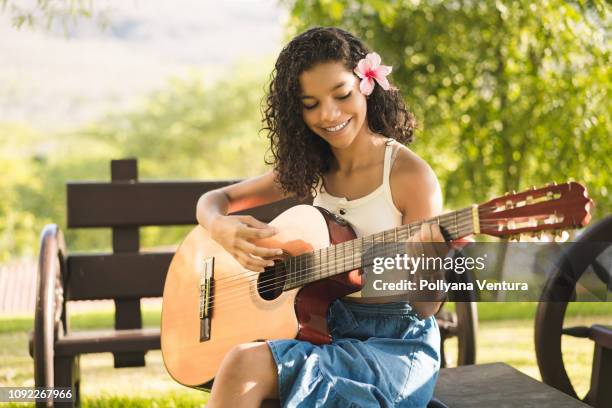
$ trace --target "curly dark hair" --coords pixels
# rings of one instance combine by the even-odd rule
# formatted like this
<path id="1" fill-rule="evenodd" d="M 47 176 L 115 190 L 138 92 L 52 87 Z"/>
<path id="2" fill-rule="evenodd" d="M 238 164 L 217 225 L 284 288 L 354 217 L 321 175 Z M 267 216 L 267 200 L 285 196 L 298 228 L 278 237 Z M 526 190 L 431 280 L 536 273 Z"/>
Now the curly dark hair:
<path id="1" fill-rule="evenodd" d="M 310 130 L 303 120 L 302 111 L 303 107 L 299 98 L 300 92 L 299 75 L 319 63 L 336 61 L 342 63 L 351 73 L 360 59 L 364 58 L 369 51 L 363 42 L 349 32 L 333 27 L 316 27 L 303 32 L 288 43 L 280 53 L 270 78 L 269 88 L 263 104 L 263 124 L 262 131 L 267 131 L 272 157 L 266 160 L 266 164 L 272 164 L 277 174 L 277 180 L 285 193 L 293 193 L 303 200 L 310 194 L 316 195 L 315 188 L 320 177 L 330 169 L 333 157 L 329 144 Z M 396 89 L 385 90 L 376 85 L 367 100 L 367 124 L 372 131 L 395 139 L 404 144 L 411 143 L 416 124 L 414 117 L 406 108 L 400 92 Z"/>

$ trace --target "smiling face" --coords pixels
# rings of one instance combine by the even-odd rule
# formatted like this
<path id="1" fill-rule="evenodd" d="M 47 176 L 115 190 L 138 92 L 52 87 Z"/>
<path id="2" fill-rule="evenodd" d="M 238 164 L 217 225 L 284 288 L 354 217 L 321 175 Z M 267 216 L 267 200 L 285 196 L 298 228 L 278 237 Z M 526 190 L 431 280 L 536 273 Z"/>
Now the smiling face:
<path id="1" fill-rule="evenodd" d="M 367 104 L 366 97 L 359 91 L 359 81 L 352 72 L 348 71 L 344 65 L 338 62 L 319 63 L 308 70 L 301 73 L 299 81 L 302 92 L 300 96 L 302 104 L 302 112 L 304 121 L 311 130 L 329 143 L 332 148 L 344 148 L 350 145 L 360 133 L 367 129 L 366 115 L 367 111 Z"/>

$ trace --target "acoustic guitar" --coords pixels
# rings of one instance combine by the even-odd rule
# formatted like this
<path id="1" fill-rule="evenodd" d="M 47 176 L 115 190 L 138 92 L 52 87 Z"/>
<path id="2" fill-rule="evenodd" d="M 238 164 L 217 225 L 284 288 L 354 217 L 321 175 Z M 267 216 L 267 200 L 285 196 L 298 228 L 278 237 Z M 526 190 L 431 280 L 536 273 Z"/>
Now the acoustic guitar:
<path id="1" fill-rule="evenodd" d="M 334 300 L 361 289 L 363 285 L 363 254 L 377 243 L 402 242 L 418 231 L 422 222 L 439 224 L 446 240 L 455 240 L 469 235 L 482 233 L 500 237 L 544 231 L 554 231 L 585 226 L 589 221 L 592 202 L 584 186 L 571 182 L 511 194 L 430 219 L 402 226 L 375 234 L 357 238 L 349 223 L 324 209 L 307 205 L 298 205 L 282 213 L 270 223 L 279 231 L 275 236 L 257 241 L 257 245 L 272 248 L 282 248 L 284 253 L 261 273 L 246 270 L 200 226 L 194 228 L 179 247 L 170 265 L 164 287 L 161 327 L 161 345 L 164 363 L 171 376 L 178 382 L 189 387 L 208 388 L 226 353 L 235 345 L 258 340 L 295 338 L 318 344 L 331 343 L 326 321 L 328 307 Z"/>

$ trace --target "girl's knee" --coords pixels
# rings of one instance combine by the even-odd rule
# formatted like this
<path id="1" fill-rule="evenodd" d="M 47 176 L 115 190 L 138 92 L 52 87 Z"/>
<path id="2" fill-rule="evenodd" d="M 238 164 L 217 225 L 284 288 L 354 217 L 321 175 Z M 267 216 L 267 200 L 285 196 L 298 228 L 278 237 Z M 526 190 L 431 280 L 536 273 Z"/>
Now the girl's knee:
<path id="1" fill-rule="evenodd" d="M 261 375 L 274 368 L 274 375 L 276 372 L 275 364 L 270 350 L 268 346 L 265 342 L 258 342 L 256 343 L 247 343 L 238 345 L 232 348 L 227 354 L 224 360 L 223 365 L 225 370 L 230 371 L 235 375 L 246 376 Z"/>
<path id="2" fill-rule="evenodd" d="M 252 398 L 278 398 L 278 378 L 276 366 L 270 350 L 266 343 L 246 343 L 234 347 L 227 353 L 217 377 L 216 382 L 220 381 L 227 386 L 236 387 L 243 387 L 250 383 L 249 388 Z"/>

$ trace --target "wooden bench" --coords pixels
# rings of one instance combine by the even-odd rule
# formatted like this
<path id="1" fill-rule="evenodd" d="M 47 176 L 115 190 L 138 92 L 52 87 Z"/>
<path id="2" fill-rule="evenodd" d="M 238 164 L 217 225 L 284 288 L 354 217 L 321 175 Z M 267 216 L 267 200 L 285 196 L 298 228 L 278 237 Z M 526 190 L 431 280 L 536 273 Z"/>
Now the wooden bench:
<path id="1" fill-rule="evenodd" d="M 492 363 L 494 364 L 471 365 L 454 368 L 445 368 L 441 370 L 434 394 L 439 400 L 443 402 L 450 408 L 466 408 L 483 407 L 506 408 L 577 408 L 589 406 L 548 385 L 538 381 L 503 363 Z"/>
<path id="2" fill-rule="evenodd" d="M 140 252 L 139 227 L 147 226 L 196 225 L 195 207 L 200 194 L 235 182 L 238 180 L 193 182 L 138 182 L 137 163 L 135 159 L 111 161 L 111 182 L 67 183 L 67 228 L 112 228 L 112 253 L 98 254 L 80 254 L 67 252 L 62 232 L 57 225 L 46 225 L 41 236 L 34 332 L 30 341 L 30 354 L 34 357 L 35 386 L 73 387 L 78 405 L 79 395 L 79 358 L 80 354 L 113 352 L 115 368 L 145 366 L 145 353 L 149 350 L 160 349 L 160 328 L 151 329 L 142 327 L 141 297 L 162 297 L 166 273 L 174 252 Z M 69 325 L 69 301 L 111 299 L 115 302 L 114 329 L 101 331 L 71 332 Z M 240 214 L 250 214 L 263 221 L 270 221 L 279 213 L 296 204 L 296 200 L 285 200 L 280 202 L 246 211 Z"/>

